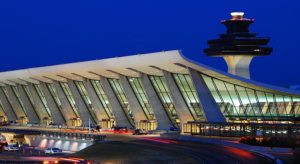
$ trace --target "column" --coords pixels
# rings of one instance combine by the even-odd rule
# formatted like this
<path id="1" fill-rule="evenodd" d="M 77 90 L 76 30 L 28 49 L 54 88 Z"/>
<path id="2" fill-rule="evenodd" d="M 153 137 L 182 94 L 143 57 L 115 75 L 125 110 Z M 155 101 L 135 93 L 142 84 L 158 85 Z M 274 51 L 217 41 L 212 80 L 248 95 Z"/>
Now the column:
<path id="1" fill-rule="evenodd" d="M 6 87 L 5 87 L 12 102 L 11 101 L 11 105 L 13 109 L 16 114 L 18 119 L 20 119 L 22 117 L 27 117 L 27 116 L 23 110 L 17 98 L 12 89 L 10 85 L 6 85 Z M 30 120 L 29 120 L 30 122 L 32 121 Z"/>
<path id="2" fill-rule="evenodd" d="M 29 89 L 31 94 L 34 105 L 38 115 L 39 115 L 40 119 L 43 120 L 45 118 L 49 118 L 51 117 L 48 113 L 39 96 L 34 86 L 34 84 L 28 84 Z"/>
<path id="3" fill-rule="evenodd" d="M 204 112 L 204 115 L 207 121 L 210 122 L 226 122 L 226 121 L 220 109 L 214 99 L 210 91 L 206 85 L 203 79 L 197 71 L 193 69 L 189 68 L 189 72 L 198 95 L 200 104 L 201 105 Z"/>
<path id="4" fill-rule="evenodd" d="M 48 106 L 50 110 L 52 117 L 53 122 L 56 124 L 61 124 L 61 125 L 66 123 L 66 120 L 65 120 L 62 112 L 58 106 L 55 102 L 55 101 L 50 92 L 47 86 L 44 82 L 40 82 L 41 89 L 43 92 L 45 96 L 47 103 Z"/>
<path id="5" fill-rule="evenodd" d="M 54 81 L 53 83 L 53 87 L 54 86 L 58 96 L 61 103 L 62 109 L 64 110 L 62 110 L 64 117 L 67 122 L 68 125 L 71 125 L 71 119 L 77 118 L 77 117 L 70 104 L 65 94 L 58 81 Z"/>
<path id="6" fill-rule="evenodd" d="M 2 104 L 4 112 L 6 113 L 7 117 L 8 120 L 10 121 L 14 121 L 18 119 L 17 116 L 12 108 L 12 107 L 9 101 L 6 97 L 4 92 L 1 88 L 0 91 L 0 100 Z"/>
<path id="7" fill-rule="evenodd" d="M 89 110 L 86 105 L 77 88 L 74 82 L 74 81 L 68 79 L 68 84 L 72 94 L 77 106 L 78 112 L 81 118 L 82 122 L 84 126 L 88 126 L 90 120 L 90 123 L 95 124 L 96 124 L 95 120 L 93 118 L 91 113 L 89 113 L 94 111 L 89 111 Z"/>
<path id="8" fill-rule="evenodd" d="M 132 112 L 135 122 L 138 123 L 142 120 L 147 120 L 147 119 L 143 110 L 139 103 L 139 102 L 133 90 L 126 77 L 127 76 L 120 75 L 120 79 L 119 79 L 122 86 L 127 97 L 130 108 L 130 109 Z"/>
<path id="9" fill-rule="evenodd" d="M 37 113 L 36 109 L 35 108 L 31 103 L 28 97 L 25 92 L 24 88 L 21 85 L 17 84 L 18 92 L 19 90 L 20 98 L 21 98 L 25 109 L 26 109 L 28 116 L 29 122 L 32 123 L 40 123 L 41 121 L 41 119 Z"/>
<path id="10" fill-rule="evenodd" d="M 143 84 L 146 93 L 148 97 L 154 113 L 156 118 L 157 124 L 157 130 L 168 130 L 173 126 L 160 100 L 149 78 L 146 74 L 142 74 L 141 76 L 141 80 Z"/>
<path id="11" fill-rule="evenodd" d="M 166 80 L 167 85 L 171 95 L 177 114 L 180 120 L 181 125 L 181 129 L 183 129 L 183 125 L 189 121 L 194 121 L 194 119 L 179 89 L 171 73 L 166 71 L 163 71 L 164 76 Z"/>
<path id="12" fill-rule="evenodd" d="M 91 81 L 88 79 L 84 79 L 83 83 L 89 95 L 92 105 L 94 108 L 95 113 L 98 120 L 98 122 L 103 120 L 104 119 L 109 119 L 109 118 L 100 100 L 99 99 L 97 94 L 93 86 L 92 85 Z"/>
<path id="13" fill-rule="evenodd" d="M 116 121 L 116 126 L 132 127 L 132 126 L 129 121 L 119 102 L 110 85 L 107 78 L 101 77 L 101 81 L 103 85 L 103 89 L 107 96 L 111 105 L 113 114 L 114 114 Z"/>

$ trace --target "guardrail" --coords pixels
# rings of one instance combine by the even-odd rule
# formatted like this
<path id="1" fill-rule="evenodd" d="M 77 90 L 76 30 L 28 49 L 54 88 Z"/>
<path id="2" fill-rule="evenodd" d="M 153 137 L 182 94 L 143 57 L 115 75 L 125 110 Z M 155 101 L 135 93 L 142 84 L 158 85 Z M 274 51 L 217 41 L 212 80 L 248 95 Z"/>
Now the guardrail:
<path id="1" fill-rule="evenodd" d="M 77 139 L 92 140 L 95 142 L 104 141 L 106 137 L 106 135 L 98 134 L 91 134 L 79 132 L 58 132 L 43 130 L 39 130 L 21 129 L 17 129 L 4 127 L 0 127 L 0 132 L 9 132 L 19 134 L 26 134 L 37 135 L 41 135 L 47 137 L 65 138 L 68 139 Z"/>

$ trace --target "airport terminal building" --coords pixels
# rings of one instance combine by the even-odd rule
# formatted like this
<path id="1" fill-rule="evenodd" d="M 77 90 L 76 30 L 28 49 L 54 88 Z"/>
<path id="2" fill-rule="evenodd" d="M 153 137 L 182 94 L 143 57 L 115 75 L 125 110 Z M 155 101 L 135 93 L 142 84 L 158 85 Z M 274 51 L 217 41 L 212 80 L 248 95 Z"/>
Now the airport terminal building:
<path id="1" fill-rule="evenodd" d="M 0 73 L 0 121 L 17 122 L 21 124 L 54 124 L 72 126 L 88 126 L 89 123 L 101 125 L 102 128 L 109 128 L 113 126 L 122 126 L 152 130 L 167 130 L 171 127 L 182 127 L 189 122 L 217 122 L 252 123 L 299 124 L 300 106 L 300 92 L 256 82 L 251 80 L 248 72 L 243 68 L 248 66 L 251 61 L 229 65 L 234 59 L 225 59 L 230 67 L 229 73 L 221 71 L 187 59 L 179 50 L 161 52 L 119 57 L 59 65 L 10 71 Z M 228 46 L 228 34 L 237 43 L 234 39 L 244 37 L 243 43 L 256 44 L 257 38 L 249 33 L 227 31 L 227 34 L 222 36 L 221 40 L 208 42 L 211 47 L 204 52 L 209 55 L 221 54 L 221 56 L 230 56 L 218 48 L 224 38 Z M 246 58 L 257 56 L 261 53 L 270 53 L 270 49 L 258 47 L 267 41 L 259 38 L 258 43 L 253 51 L 243 48 Z M 240 50 L 236 45 L 234 49 L 230 48 L 231 52 Z M 238 53 L 235 57 L 241 58 Z M 238 71 L 242 66 L 242 72 Z"/>

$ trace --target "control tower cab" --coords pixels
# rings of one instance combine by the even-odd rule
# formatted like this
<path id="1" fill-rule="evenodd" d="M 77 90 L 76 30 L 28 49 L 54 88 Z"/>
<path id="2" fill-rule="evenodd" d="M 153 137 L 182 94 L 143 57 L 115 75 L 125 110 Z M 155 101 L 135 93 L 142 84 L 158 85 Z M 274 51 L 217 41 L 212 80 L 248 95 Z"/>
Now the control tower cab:
<path id="1" fill-rule="evenodd" d="M 245 13 L 241 12 L 231 12 L 231 19 L 227 20 L 222 20 L 221 23 L 225 25 L 227 29 L 226 34 L 221 34 L 219 39 L 209 40 L 207 41 L 209 48 L 204 49 L 204 53 L 208 56 L 217 57 L 223 57 L 227 64 L 229 73 L 250 79 L 249 66 L 253 58 L 253 57 L 260 56 L 270 55 L 272 51 L 272 47 L 266 47 L 270 39 L 266 37 L 256 37 L 257 34 L 249 32 L 249 27 L 254 21 L 254 19 L 248 19 L 243 17 Z"/>

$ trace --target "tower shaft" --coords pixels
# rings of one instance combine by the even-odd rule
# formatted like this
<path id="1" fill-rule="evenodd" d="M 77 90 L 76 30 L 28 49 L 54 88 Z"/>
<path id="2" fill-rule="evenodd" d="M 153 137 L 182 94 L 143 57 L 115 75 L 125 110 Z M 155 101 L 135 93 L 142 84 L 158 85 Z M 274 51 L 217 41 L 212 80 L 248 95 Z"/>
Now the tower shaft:
<path id="1" fill-rule="evenodd" d="M 253 56 L 237 55 L 233 56 L 223 56 L 223 57 L 227 64 L 228 70 L 229 73 L 240 76 L 246 78 L 250 79 L 250 75 L 249 66 L 253 58 Z"/>

